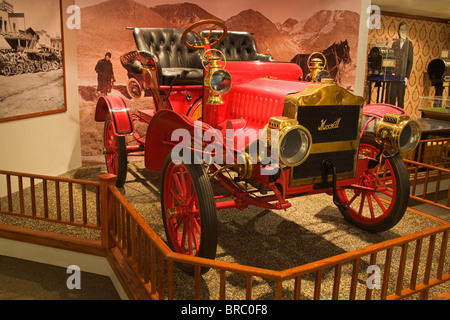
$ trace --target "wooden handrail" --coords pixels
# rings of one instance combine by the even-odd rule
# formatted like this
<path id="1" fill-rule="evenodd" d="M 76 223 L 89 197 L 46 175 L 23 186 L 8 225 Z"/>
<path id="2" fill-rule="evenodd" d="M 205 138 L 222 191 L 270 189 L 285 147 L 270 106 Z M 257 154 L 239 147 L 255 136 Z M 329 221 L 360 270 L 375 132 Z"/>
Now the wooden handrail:
<path id="1" fill-rule="evenodd" d="M 33 174 L 10 171 L 0 170 L 0 175 L 6 175 L 30 178 L 41 180 L 59 181 L 62 182 L 73 183 L 82 185 L 86 185 L 99 186 L 100 182 L 99 181 L 83 180 L 61 177 L 56 177 L 44 175 Z"/>
<path id="2" fill-rule="evenodd" d="M 376 255 L 382 252 L 386 252 L 385 276 L 380 299 L 399 299 L 416 293 L 427 292 L 429 288 L 449 280 L 450 276 L 448 272 L 444 274 L 443 269 L 446 256 L 446 249 L 450 227 L 450 223 L 443 224 L 433 228 L 397 238 L 311 263 L 281 271 L 277 271 L 226 262 L 195 257 L 172 252 L 156 233 L 148 225 L 120 192 L 112 185 L 109 189 L 121 206 L 118 210 L 121 219 L 116 219 L 117 224 L 134 222 L 143 232 L 151 243 L 153 250 L 151 254 L 152 259 L 158 258 L 158 266 L 155 261 L 151 268 L 152 275 L 141 279 L 142 283 L 148 286 L 150 294 L 161 299 L 165 299 L 163 282 L 165 278 L 168 285 L 167 299 L 174 299 L 174 282 L 173 275 L 175 263 L 189 264 L 194 266 L 194 299 L 200 299 L 200 269 L 204 267 L 216 270 L 220 273 L 220 299 L 226 298 L 225 288 L 225 273 L 229 273 L 245 275 L 246 279 L 246 299 L 252 299 L 252 278 L 257 277 L 276 281 L 276 299 L 282 299 L 282 282 L 295 278 L 294 298 L 298 299 L 300 295 L 300 283 L 303 275 L 316 273 L 316 280 L 314 292 L 314 298 L 320 298 L 322 272 L 328 268 L 335 268 L 335 277 L 333 291 L 333 298 L 337 299 L 339 295 L 339 285 L 341 274 L 341 266 L 345 263 L 353 263 L 353 270 L 350 294 L 350 299 L 354 299 L 356 295 L 356 288 L 360 262 L 363 257 L 369 257 L 374 264 Z M 415 241 L 421 242 L 426 238 L 436 238 L 436 234 L 443 234 L 443 239 L 439 263 L 441 275 L 436 278 L 430 279 L 430 275 L 426 276 L 424 282 L 405 289 L 401 286 L 405 264 L 407 245 Z M 402 247 L 401 266 L 402 270 L 394 293 L 388 295 L 388 284 L 393 248 Z M 129 227 L 121 224 L 116 244 L 121 249 L 124 256 L 130 255 L 130 251 L 135 251 L 134 244 L 130 244 Z M 161 264 L 164 259 L 167 268 L 164 274 L 164 268 Z M 371 292 L 367 291 L 366 298 L 371 299 Z M 130 264 L 137 264 L 131 256 Z M 433 252 L 428 250 L 428 260 Z M 125 241 L 126 248 L 121 247 Z M 159 288 L 155 287 L 159 280 Z M 130 215 L 129 219 L 123 215 Z M 421 257 L 419 250 L 417 257 Z"/>
<path id="3" fill-rule="evenodd" d="M 321 299 L 324 269 L 334 269 L 334 278 L 332 278 L 331 299 L 338 299 L 340 295 L 340 286 L 345 275 L 350 277 L 349 299 L 355 299 L 357 295 L 358 276 L 362 273 L 360 269 L 363 259 L 369 259 L 371 264 L 376 264 L 377 255 L 385 254 L 383 276 L 380 293 L 380 299 L 401 299 L 419 293 L 421 299 L 426 299 L 430 288 L 450 280 L 450 271 L 448 265 L 448 239 L 450 231 L 450 223 L 444 223 L 435 227 L 314 262 L 284 270 L 278 271 L 221 261 L 188 256 L 173 252 L 151 227 L 146 222 L 115 186 L 115 176 L 109 174 L 100 176 L 98 182 L 17 173 L 5 171 L 0 172 L 9 177 L 15 176 L 46 181 L 57 181 L 71 184 L 92 185 L 97 187 L 101 225 L 101 247 L 106 250 L 110 264 L 119 260 L 117 254 L 119 250 L 129 266 L 127 273 L 128 280 L 132 269 L 148 295 L 140 293 L 134 297 L 148 297 L 152 299 L 175 299 L 175 265 L 179 263 L 194 265 L 194 285 L 193 294 L 195 299 L 201 299 L 201 268 L 205 267 L 216 270 L 220 276 L 219 291 L 220 299 L 226 299 L 226 273 L 245 275 L 245 299 L 252 299 L 254 289 L 252 283 L 255 277 L 275 281 L 275 299 L 283 298 L 283 281 L 294 280 L 293 299 L 300 299 L 302 292 L 302 280 L 306 274 L 314 274 L 312 299 Z M 415 244 L 414 259 L 409 287 L 403 288 L 403 281 L 406 277 L 405 267 L 408 263 L 408 248 Z M 393 253 L 396 248 L 401 248 L 396 283 L 391 285 L 389 276 L 394 270 L 392 265 Z M 50 235 L 37 232 L 40 244 L 55 243 Z M 419 262 L 422 255 L 426 259 L 422 282 L 418 283 Z M 17 213 L 22 218 L 37 218 L 53 222 L 49 217 L 34 216 L 35 208 L 31 214 Z M 14 237 L 18 229 L 7 228 L 0 236 Z M 20 241 L 32 241 L 33 232 L 25 232 L 26 236 L 18 237 Z M 342 274 L 343 264 L 351 264 L 351 274 Z M 68 224 L 85 227 L 84 222 L 64 221 Z M 372 291 L 366 289 L 365 299 L 372 299 Z M 85 243 L 81 240 L 77 246 L 78 250 Z M 432 275 L 431 270 L 436 270 L 436 276 Z M 74 190 L 69 186 L 69 194 Z M 12 201 L 9 193 L 7 201 Z M 56 235 L 55 239 L 65 239 Z M 85 242 L 92 245 L 96 242 Z M 426 249 L 424 243 L 429 243 Z M 436 254 L 438 259 L 434 261 Z"/>
<path id="4" fill-rule="evenodd" d="M 0 213 L 13 216 L 43 221 L 92 229 L 99 229 L 100 220 L 99 211 L 100 211 L 98 198 L 96 200 L 97 206 L 94 218 L 96 218 L 96 223 L 91 223 L 88 221 L 87 192 L 87 187 L 91 187 L 95 188 L 98 197 L 98 192 L 100 185 L 100 181 L 94 181 L 80 180 L 68 178 L 15 172 L 11 171 L 0 170 L 0 176 L 6 179 L 6 195 L 0 198 Z M 55 201 L 54 205 L 50 207 L 49 188 L 49 182 L 54 183 Z M 74 186 L 80 186 L 81 190 L 81 203 L 76 206 L 74 194 Z M 25 213 L 25 190 L 28 189 L 29 195 L 31 197 L 30 210 Z M 43 206 L 38 207 L 37 198 L 38 195 L 37 180 L 41 181 L 42 187 L 39 194 L 43 197 L 40 204 Z M 67 191 L 68 206 L 63 207 L 61 199 L 61 191 Z M 80 208 L 78 222 L 75 218 L 75 208 Z M 25 188 L 24 179 L 29 179 L 29 187 Z M 13 181 L 17 186 L 17 191 L 13 190 Z M 62 212 L 66 212 L 66 217 L 63 218 Z M 54 218 L 50 216 L 50 213 L 54 214 Z M 12 180 L 17 178 L 17 182 Z M 2 202 L 2 198 L 7 199 Z M 53 213 L 50 209 L 54 209 Z"/>

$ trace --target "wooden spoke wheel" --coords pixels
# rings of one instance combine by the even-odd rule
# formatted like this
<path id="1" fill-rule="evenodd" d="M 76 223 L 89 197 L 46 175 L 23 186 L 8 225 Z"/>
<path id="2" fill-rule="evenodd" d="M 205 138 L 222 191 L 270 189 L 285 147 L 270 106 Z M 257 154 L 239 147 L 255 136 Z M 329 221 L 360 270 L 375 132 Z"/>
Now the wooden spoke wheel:
<path id="1" fill-rule="evenodd" d="M 400 155 L 399 154 L 393 155 L 385 151 L 384 155 L 386 158 L 379 164 L 372 168 L 370 165 L 359 178 L 358 186 L 350 186 L 346 188 L 338 189 L 338 195 L 342 204 L 347 205 L 349 209 L 343 208 L 339 208 L 344 217 L 351 223 L 365 230 L 372 232 L 379 232 L 388 230 L 397 224 L 403 216 L 406 210 L 409 198 L 409 181 L 407 169 Z M 360 145 L 360 154 L 374 159 L 379 153 L 379 146 L 373 137 L 362 137 Z"/>
<path id="2" fill-rule="evenodd" d="M 116 185 L 118 187 L 123 187 L 126 179 L 127 173 L 127 153 L 126 146 L 125 137 L 121 136 L 116 136 L 114 130 L 113 123 L 110 114 L 108 114 L 105 121 L 104 128 L 104 146 L 105 160 L 108 173 L 113 174 L 117 176 Z"/>
<path id="3" fill-rule="evenodd" d="M 162 216 L 169 247 L 175 252 L 183 254 L 211 259 L 215 259 L 217 244 L 217 224 L 216 207 L 212 187 L 208 177 L 202 165 L 196 164 L 185 164 L 181 162 L 173 162 L 169 153 L 164 165 L 161 192 L 161 198 Z M 194 271 L 194 266 L 184 264 L 179 267 L 185 271 L 190 273 Z M 208 268 L 202 268 L 201 273 L 208 272 Z"/>

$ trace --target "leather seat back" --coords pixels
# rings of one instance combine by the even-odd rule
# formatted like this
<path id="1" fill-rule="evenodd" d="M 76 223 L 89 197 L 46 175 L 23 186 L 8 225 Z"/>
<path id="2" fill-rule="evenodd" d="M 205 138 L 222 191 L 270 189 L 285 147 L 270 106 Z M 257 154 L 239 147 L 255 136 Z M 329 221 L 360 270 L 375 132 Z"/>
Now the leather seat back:
<path id="1" fill-rule="evenodd" d="M 228 31 L 227 35 L 223 41 L 213 48 L 220 50 L 225 56 L 227 60 L 234 61 L 273 61 L 273 57 L 270 55 L 258 53 L 255 39 L 250 33 L 246 32 L 242 32 Z M 217 39 L 221 37 L 222 31 L 212 31 L 212 37 Z M 202 34 L 203 36 L 207 35 L 210 31 L 203 31 Z"/>
<path id="2" fill-rule="evenodd" d="M 199 51 L 189 49 L 183 44 L 182 39 L 183 30 L 168 28 L 136 28 L 133 33 L 138 50 L 143 50 L 151 53 L 158 60 L 156 61 L 160 68 L 197 68 L 202 69 L 201 59 L 201 55 Z M 191 42 L 195 42 L 193 34 L 187 34 L 187 40 Z"/>
<path id="3" fill-rule="evenodd" d="M 154 58 L 156 62 L 159 76 L 160 83 L 164 85 L 170 85 L 176 83 L 180 85 L 185 84 L 203 84 L 203 67 L 201 61 L 203 52 L 200 50 L 193 50 L 186 47 L 182 40 L 183 30 L 170 28 L 135 28 L 133 33 L 138 51 L 144 51 L 148 55 Z M 269 55 L 257 53 L 256 42 L 252 35 L 246 32 L 229 32 L 223 41 L 214 48 L 223 52 L 227 60 L 236 61 L 273 61 L 273 57 Z M 197 40 L 193 33 L 188 33 L 186 39 L 189 43 L 194 44 Z M 221 31 L 212 31 L 212 38 L 220 38 Z M 206 30 L 201 32 L 205 34 Z"/>

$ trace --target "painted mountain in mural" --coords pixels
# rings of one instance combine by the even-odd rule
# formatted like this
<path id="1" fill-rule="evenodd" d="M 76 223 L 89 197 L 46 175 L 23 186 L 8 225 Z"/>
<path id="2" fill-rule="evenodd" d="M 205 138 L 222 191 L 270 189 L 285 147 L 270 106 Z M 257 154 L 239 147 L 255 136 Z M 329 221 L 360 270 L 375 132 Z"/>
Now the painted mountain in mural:
<path id="1" fill-rule="evenodd" d="M 259 12 L 251 9 L 243 11 L 225 21 L 222 20 L 193 3 L 181 3 L 177 4 L 169 4 L 152 7 L 153 10 L 172 23 L 178 28 L 184 29 L 191 24 L 202 19 L 214 19 L 224 21 L 230 31 L 246 31 L 254 34 L 257 42 L 259 51 L 265 53 L 270 53 L 278 60 L 288 61 L 298 53 L 298 47 L 291 39 L 289 35 L 282 34 L 275 24 Z"/>
<path id="2" fill-rule="evenodd" d="M 83 8 L 81 14 L 83 16 L 81 30 L 77 31 L 79 56 L 78 61 L 80 84 L 96 84 L 96 75 L 93 69 L 97 60 L 103 58 L 104 53 L 108 51 L 113 54 L 113 62 L 118 83 L 125 83 L 127 79 L 117 58 L 121 55 L 136 48 L 131 31 L 125 27 L 173 27 L 182 29 L 193 22 L 203 19 L 218 19 L 215 15 L 192 3 L 183 3 L 162 5 L 147 7 L 133 0 L 109 0 L 99 4 Z M 225 22 L 230 31 L 246 31 L 252 33 L 256 39 L 259 52 L 272 54 L 276 60 L 289 61 L 298 53 L 310 53 L 314 51 L 322 51 L 335 42 L 343 40 L 348 40 L 351 49 L 352 60 L 356 61 L 356 53 L 359 25 L 359 14 L 349 11 L 340 10 L 336 11 L 326 10 L 319 11 L 309 18 L 299 22 L 293 18 L 288 19 L 282 24 L 276 24 L 271 21 L 260 12 L 249 8 L 229 18 Z"/>
<path id="3" fill-rule="evenodd" d="M 207 19 L 213 19 L 217 20 L 222 21 L 222 20 L 198 6 L 198 5 L 192 3 L 184 2 L 186 3 L 170 4 L 160 5 L 150 8 L 169 21 L 177 28 L 184 29 L 191 24 L 200 20 Z"/>
<path id="4" fill-rule="evenodd" d="M 289 35 L 281 33 L 275 24 L 259 12 L 251 9 L 248 9 L 230 18 L 225 22 L 229 30 L 242 31 L 253 33 L 258 47 L 258 51 L 262 53 L 269 53 L 273 55 L 276 60 L 285 61 L 289 61 L 299 52 L 299 48 L 295 42 L 291 39 Z"/>
<path id="5" fill-rule="evenodd" d="M 310 18 L 300 21 L 292 18 L 288 19 L 282 24 L 276 25 L 283 34 L 290 37 L 299 47 L 299 53 L 308 54 L 314 52 L 324 52 L 326 49 L 343 41 L 347 41 L 349 49 L 349 55 L 350 61 L 343 62 L 339 62 L 337 68 L 337 73 L 334 77 L 338 84 L 352 91 L 354 89 L 359 31 L 360 16 L 358 13 L 346 10 L 321 10 L 312 15 Z"/>
<path id="6" fill-rule="evenodd" d="M 114 69 L 116 74 L 117 83 L 126 83 L 127 78 L 118 59 L 119 56 L 136 48 L 134 40 L 131 31 L 125 28 L 130 27 L 176 27 L 152 9 L 138 3 L 132 0 L 109 0 L 96 5 L 81 9 L 82 22 L 81 29 L 77 31 L 79 80 L 80 84 L 96 84 L 96 74 L 94 70 L 95 65 L 98 60 L 104 57 L 105 52 L 111 52 Z"/>
<path id="7" fill-rule="evenodd" d="M 289 35 L 298 45 L 304 53 L 316 51 L 322 51 L 336 42 L 347 40 L 350 47 L 355 50 L 350 51 L 356 60 L 356 50 L 358 41 L 360 17 L 359 13 L 345 10 L 338 10 L 334 11 L 328 10 L 322 10 L 317 12 L 307 19 L 300 21 L 291 18 L 286 20 L 283 24 L 277 26 L 285 35 Z"/>

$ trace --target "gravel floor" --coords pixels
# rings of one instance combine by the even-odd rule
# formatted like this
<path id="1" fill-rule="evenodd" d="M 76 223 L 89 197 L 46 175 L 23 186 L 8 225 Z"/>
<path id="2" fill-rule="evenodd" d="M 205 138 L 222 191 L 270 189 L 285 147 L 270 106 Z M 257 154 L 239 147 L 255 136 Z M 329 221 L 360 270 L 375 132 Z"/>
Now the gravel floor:
<path id="1" fill-rule="evenodd" d="M 247 208 L 243 211 L 236 209 L 222 210 L 218 212 L 218 243 L 217 260 L 280 271 L 340 254 L 437 226 L 439 222 L 408 211 L 400 222 L 389 231 L 377 234 L 367 233 L 347 223 L 333 203 L 331 197 L 325 194 L 293 199 L 291 208 L 285 211 L 275 211 L 252 207 Z M 127 182 L 121 191 L 132 205 L 158 234 L 165 239 L 160 210 L 160 173 L 146 170 L 142 162 L 131 162 L 129 166 Z M 95 239 L 100 239 L 97 231 L 81 231 L 77 228 L 34 221 L 27 221 L 25 226 L 22 219 L 0 215 L 0 223 L 11 224 Z M 193 278 L 177 269 L 175 276 L 175 299 L 193 299 Z M 202 299 L 219 299 L 219 273 L 212 270 L 202 276 Z M 227 274 L 227 299 L 245 299 L 246 276 L 231 274 Z M 252 282 L 253 288 L 252 298 L 266 300 L 275 298 L 275 282 L 255 277 Z M 105 173 L 105 166 L 91 166 L 70 171 L 62 176 L 85 180 L 97 180 L 98 175 Z M 357 294 L 357 299 L 364 299 L 366 289 L 367 269 L 370 264 L 367 257 L 360 261 Z M 340 288 L 340 299 L 348 299 L 352 265 L 344 264 L 342 268 L 342 276 Z M 330 299 L 335 269 L 326 269 L 323 274 L 321 299 Z M 311 299 L 314 291 L 314 273 L 302 278 L 302 299 Z M 293 299 L 294 279 L 283 282 L 283 299 Z M 413 260 L 414 244 L 409 247 L 405 280 L 405 286 L 409 285 L 409 275 Z M 401 250 L 394 249 L 391 276 L 395 279 Z M 449 282 L 437 289 L 430 291 L 430 296 L 450 290 Z M 95 203 L 95 193 L 87 188 L 88 207 Z M 383 270 L 385 257 L 381 254 L 377 258 L 376 265 Z M 435 256 L 440 250 L 440 239 L 437 237 Z M 380 290 L 373 290 L 373 297 L 377 298 Z M 89 208 L 90 216 L 95 215 L 95 208 Z M 450 265 L 450 256 L 447 252 L 446 266 Z M 428 250 L 428 244 L 424 241 L 422 250 Z M 81 192 L 75 188 L 73 193 Z M 1 199 L 3 206 L 6 199 Z M 422 270 L 424 262 L 420 262 Z M 395 280 L 392 285 L 395 289 Z"/>

